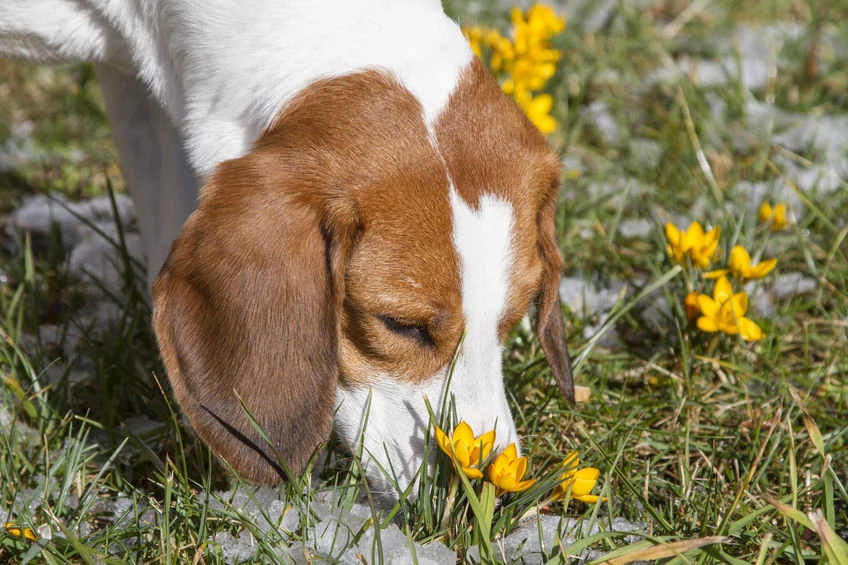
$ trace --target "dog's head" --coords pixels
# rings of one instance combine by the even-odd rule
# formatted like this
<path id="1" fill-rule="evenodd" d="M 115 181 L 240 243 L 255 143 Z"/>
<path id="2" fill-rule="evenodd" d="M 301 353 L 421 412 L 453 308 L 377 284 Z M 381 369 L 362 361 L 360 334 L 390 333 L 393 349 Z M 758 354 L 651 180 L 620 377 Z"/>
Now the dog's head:
<path id="1" fill-rule="evenodd" d="M 505 395 L 501 370 L 502 347 L 509 330 L 536 304 L 536 329 L 551 367 L 567 396 L 573 387 L 558 296 L 561 262 L 555 243 L 554 220 L 560 172 L 558 160 L 539 133 L 475 59 L 464 72 L 436 121 L 426 124 L 419 101 L 388 73 L 366 71 L 316 82 L 290 102 L 248 155 L 221 164 L 202 193 L 199 208 L 187 222 L 153 288 L 155 329 L 175 395 L 199 435 L 236 470 L 255 482 L 279 482 L 278 455 L 297 473 L 334 427 L 352 449 L 364 448 L 369 477 L 385 488 L 384 470 L 406 486 L 421 463 L 428 420 L 424 397 L 438 410 L 446 393 L 454 396 L 457 414 L 479 432 L 496 427 L 500 448 L 518 440 Z M 447 391 L 447 369 L 461 341 L 457 364 Z M 271 446 L 257 433 L 244 412 L 252 414 Z"/>

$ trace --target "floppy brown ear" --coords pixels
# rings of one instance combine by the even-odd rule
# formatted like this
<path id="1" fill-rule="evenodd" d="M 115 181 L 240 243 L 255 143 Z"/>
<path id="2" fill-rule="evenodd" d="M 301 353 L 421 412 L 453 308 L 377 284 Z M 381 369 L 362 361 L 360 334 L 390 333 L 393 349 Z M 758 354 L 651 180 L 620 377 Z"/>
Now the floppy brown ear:
<path id="1" fill-rule="evenodd" d="M 154 328 L 176 398 L 198 434 L 239 473 L 253 482 L 274 483 L 286 478 L 274 450 L 295 474 L 300 472 L 331 429 L 338 369 L 337 350 L 338 313 L 343 291 L 333 274 L 341 271 L 338 248 L 331 229 L 321 223 L 322 205 L 304 185 L 306 176 L 298 172 L 298 165 L 277 154 L 257 152 L 222 164 L 202 193 L 201 205 L 190 217 L 153 286 Z M 270 439 L 273 449 L 254 430 L 239 403 L 238 396 Z"/>
<path id="2" fill-rule="evenodd" d="M 542 287 L 537 302 L 537 318 L 536 331 L 553 374 L 563 393 L 570 402 L 574 404 L 574 385 L 570 358 L 568 354 L 565 330 L 559 292 L 562 264 L 562 259 L 556 243 L 555 228 L 555 219 L 557 199 L 555 190 L 543 205 L 539 213 L 539 249 L 544 265 Z"/>

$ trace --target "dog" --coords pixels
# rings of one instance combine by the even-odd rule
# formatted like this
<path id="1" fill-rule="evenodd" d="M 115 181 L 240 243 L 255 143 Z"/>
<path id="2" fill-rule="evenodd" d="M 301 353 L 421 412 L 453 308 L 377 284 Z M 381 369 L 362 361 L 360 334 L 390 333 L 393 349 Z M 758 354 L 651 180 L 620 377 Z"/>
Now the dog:
<path id="1" fill-rule="evenodd" d="M 499 447 L 520 443 L 503 388 L 502 347 L 511 328 L 535 305 L 535 328 L 553 373 L 567 398 L 573 401 L 573 382 L 558 291 L 562 262 L 554 236 L 561 163 L 548 144 L 475 57 L 460 30 L 435 0 L 281 0 L 136 0 L 10 0 L 0 5 L 0 54 L 45 62 L 92 61 L 96 64 L 123 171 L 136 208 L 152 280 L 153 325 L 175 397 L 196 432 L 215 453 L 251 482 L 274 483 L 302 470 L 333 429 L 352 451 L 361 452 L 369 481 L 383 491 L 410 486 L 423 462 L 429 419 L 425 398 L 437 412 L 451 398 L 458 416 L 479 433 L 494 428 Z"/>

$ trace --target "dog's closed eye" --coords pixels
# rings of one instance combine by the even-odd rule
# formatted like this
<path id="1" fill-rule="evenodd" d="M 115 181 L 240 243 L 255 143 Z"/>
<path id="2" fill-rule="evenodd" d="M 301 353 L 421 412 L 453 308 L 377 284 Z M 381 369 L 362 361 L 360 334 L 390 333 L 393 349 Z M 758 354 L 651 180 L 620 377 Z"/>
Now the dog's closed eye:
<path id="1" fill-rule="evenodd" d="M 383 314 L 377 316 L 386 328 L 392 333 L 399 336 L 413 340 L 423 346 L 430 347 L 434 347 L 434 341 L 425 323 L 417 322 L 410 322 L 398 319 L 392 316 Z"/>

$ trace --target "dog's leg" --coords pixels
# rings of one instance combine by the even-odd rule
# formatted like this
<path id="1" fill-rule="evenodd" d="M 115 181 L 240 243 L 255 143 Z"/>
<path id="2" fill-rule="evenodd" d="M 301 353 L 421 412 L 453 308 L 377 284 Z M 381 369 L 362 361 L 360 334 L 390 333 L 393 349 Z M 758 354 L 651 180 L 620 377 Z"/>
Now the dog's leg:
<path id="1" fill-rule="evenodd" d="M 147 282 L 151 285 L 167 256 L 172 242 L 179 234 L 184 222 L 195 208 L 200 184 L 187 161 L 180 134 L 161 108 L 150 96 L 147 88 L 135 78 L 105 65 L 98 65 L 97 70 L 113 135 L 119 154 L 122 171 L 134 203 L 147 262 Z"/>

